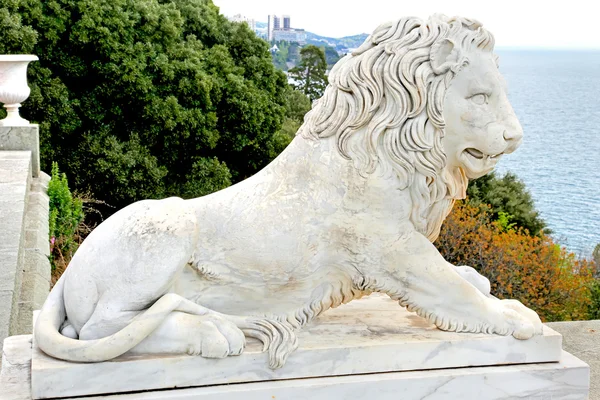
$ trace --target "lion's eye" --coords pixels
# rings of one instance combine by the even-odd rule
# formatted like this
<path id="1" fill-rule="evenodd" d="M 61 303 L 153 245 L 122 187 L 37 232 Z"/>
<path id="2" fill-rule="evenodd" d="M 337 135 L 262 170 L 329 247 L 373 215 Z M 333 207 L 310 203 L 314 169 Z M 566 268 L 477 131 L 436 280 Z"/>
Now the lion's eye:
<path id="1" fill-rule="evenodd" d="M 471 99 L 474 103 L 479 105 L 483 105 L 487 103 L 488 97 L 486 94 L 480 93 L 481 94 L 477 94 L 471 97 Z"/>

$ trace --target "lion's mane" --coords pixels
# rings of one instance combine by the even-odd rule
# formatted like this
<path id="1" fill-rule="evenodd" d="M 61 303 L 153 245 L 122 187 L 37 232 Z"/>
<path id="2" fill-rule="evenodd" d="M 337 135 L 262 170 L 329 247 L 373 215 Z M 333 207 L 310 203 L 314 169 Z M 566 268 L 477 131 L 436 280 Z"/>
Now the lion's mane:
<path id="1" fill-rule="evenodd" d="M 417 230 L 433 241 L 437 238 L 443 221 L 453 206 L 455 199 L 464 198 L 468 181 L 462 171 L 447 171 L 446 158 L 442 145 L 445 126 L 442 110 L 446 91 L 456 73 L 468 62 L 467 54 L 474 49 L 493 51 L 494 37 L 475 20 L 434 15 L 426 21 L 412 17 L 381 25 L 369 36 L 361 47 L 338 62 L 329 74 L 329 84 L 322 98 L 315 102 L 298 133 L 309 140 L 335 137 L 340 155 L 352 160 L 362 174 L 371 174 L 378 168 L 385 173 L 394 171 L 400 183 L 400 189 L 409 189 L 413 204 L 411 221 Z M 442 63 L 432 62 L 438 46 L 444 45 L 449 39 L 454 45 L 449 61 Z M 360 129 L 365 133 L 356 140 L 350 140 Z"/>

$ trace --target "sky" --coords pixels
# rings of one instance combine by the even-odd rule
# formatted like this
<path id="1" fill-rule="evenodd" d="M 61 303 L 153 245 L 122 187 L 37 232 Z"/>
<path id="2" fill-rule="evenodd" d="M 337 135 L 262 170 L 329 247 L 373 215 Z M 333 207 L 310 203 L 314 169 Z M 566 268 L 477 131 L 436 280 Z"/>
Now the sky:
<path id="1" fill-rule="evenodd" d="M 260 22 L 267 22 L 267 14 L 290 15 L 292 28 L 301 28 L 323 36 L 338 37 L 371 32 L 381 23 L 407 16 L 414 16 L 425 18 L 434 13 L 441 13 L 451 16 L 457 15 L 477 19 L 495 36 L 497 47 L 576 49 L 600 49 L 600 2 L 596 0 L 499 0 L 495 1 L 485 0 L 363 0 L 212 0 L 225 16 L 240 14 Z"/>

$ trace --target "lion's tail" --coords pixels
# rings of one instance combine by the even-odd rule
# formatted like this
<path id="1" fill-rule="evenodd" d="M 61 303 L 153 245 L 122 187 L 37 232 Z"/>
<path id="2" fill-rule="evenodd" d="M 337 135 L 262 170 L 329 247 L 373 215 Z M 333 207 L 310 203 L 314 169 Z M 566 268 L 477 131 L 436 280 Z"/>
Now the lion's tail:
<path id="1" fill-rule="evenodd" d="M 66 316 L 66 312 L 63 295 L 64 279 L 61 277 L 50 293 L 37 319 L 34 330 L 34 337 L 39 348 L 47 354 L 58 359 L 76 362 L 99 362 L 112 359 L 126 352 L 134 347 L 149 335 L 164 321 L 167 316 L 179 306 L 181 299 L 177 296 L 165 295 L 158 300 L 147 310 L 138 315 L 125 327 L 114 334 L 104 338 L 93 340 L 80 340 L 68 338 L 60 333 L 59 329 Z"/>
<path id="2" fill-rule="evenodd" d="M 110 336 L 94 340 L 84 340 L 72 339 L 63 335 L 59 331 L 61 325 L 66 317 L 66 312 L 63 295 L 64 283 L 65 279 L 61 277 L 50 293 L 36 321 L 34 332 L 35 339 L 38 347 L 47 354 L 58 359 L 76 362 L 100 362 L 112 359 L 130 350 L 153 332 L 165 319 L 172 312 L 178 310 L 182 298 L 175 295 L 166 294 L 159 299 L 147 310 L 139 314 L 124 328 Z M 274 369 L 280 368 L 285 362 L 287 358 L 298 346 L 298 341 L 293 328 L 289 323 L 272 318 L 227 316 L 248 336 L 258 339 L 263 342 L 263 351 L 268 350 L 270 367 Z"/>

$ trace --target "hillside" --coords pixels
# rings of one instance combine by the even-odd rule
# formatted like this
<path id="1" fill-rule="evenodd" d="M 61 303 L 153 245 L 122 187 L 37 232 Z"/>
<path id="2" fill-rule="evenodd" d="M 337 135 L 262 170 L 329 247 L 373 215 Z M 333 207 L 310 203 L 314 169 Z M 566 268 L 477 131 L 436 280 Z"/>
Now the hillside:
<path id="1" fill-rule="evenodd" d="M 327 45 L 334 48 L 338 53 L 342 54 L 347 53 L 349 49 L 351 50 L 360 46 L 369 35 L 365 33 L 339 38 L 335 38 L 323 36 L 307 31 L 307 43 L 319 46 Z M 256 28 L 261 30 L 266 29 L 268 24 L 265 22 L 256 22 Z"/>
<path id="2" fill-rule="evenodd" d="M 334 38 L 322 36 L 309 32 L 307 32 L 307 41 L 309 44 L 320 45 L 326 44 L 336 49 L 340 53 L 346 53 L 350 50 L 356 49 L 365 41 L 368 36 L 366 33 L 343 37 L 341 38 Z"/>

